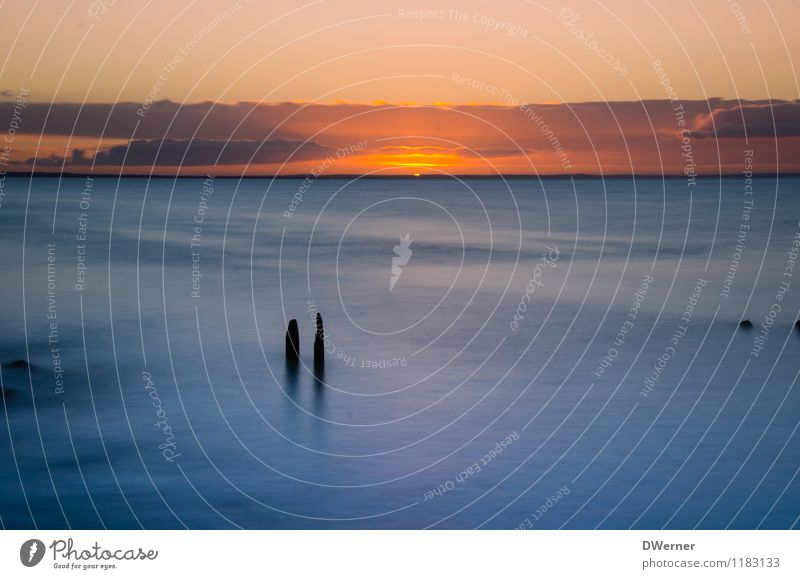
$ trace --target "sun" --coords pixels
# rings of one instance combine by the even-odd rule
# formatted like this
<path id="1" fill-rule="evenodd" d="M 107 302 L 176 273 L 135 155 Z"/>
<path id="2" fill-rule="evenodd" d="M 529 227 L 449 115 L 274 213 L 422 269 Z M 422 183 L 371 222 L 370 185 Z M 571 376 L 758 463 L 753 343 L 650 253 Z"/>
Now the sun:
<path id="1" fill-rule="evenodd" d="M 414 173 L 413 176 L 416 177 L 420 177 L 421 175 L 421 173 Z"/>

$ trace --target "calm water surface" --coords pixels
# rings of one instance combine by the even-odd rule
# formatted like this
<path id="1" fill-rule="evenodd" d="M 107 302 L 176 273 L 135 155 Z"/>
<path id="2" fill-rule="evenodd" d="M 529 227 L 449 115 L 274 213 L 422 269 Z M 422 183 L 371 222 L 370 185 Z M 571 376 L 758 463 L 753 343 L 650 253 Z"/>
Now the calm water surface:
<path id="1" fill-rule="evenodd" d="M 0 416 L 0 520 L 8 528 L 473 528 L 791 528 L 800 516 L 800 392 L 800 334 L 792 329 L 800 308 L 800 269 L 790 276 L 800 213 L 799 178 L 757 179 L 752 198 L 745 197 L 743 178 L 703 179 L 691 190 L 682 179 L 512 179 L 415 179 L 303 180 L 6 178 L 0 213 L 2 412 Z M 300 322 L 301 364 L 292 369 L 284 361 L 284 331 L 291 317 Z M 315 313 L 324 316 L 327 356 L 324 371 L 312 366 Z M 752 330 L 737 328 L 742 318 L 753 320 Z"/>

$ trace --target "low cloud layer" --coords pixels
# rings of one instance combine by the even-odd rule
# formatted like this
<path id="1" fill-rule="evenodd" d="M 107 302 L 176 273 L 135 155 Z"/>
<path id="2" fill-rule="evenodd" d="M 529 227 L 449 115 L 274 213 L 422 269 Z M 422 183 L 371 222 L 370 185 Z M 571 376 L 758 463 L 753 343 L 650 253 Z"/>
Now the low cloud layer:
<path id="1" fill-rule="evenodd" d="M 776 103 L 739 105 L 728 108 L 719 108 L 701 119 L 695 131 L 695 136 L 707 138 L 721 138 L 796 137 L 800 136 L 800 102 L 780 102 Z"/>
<path id="2" fill-rule="evenodd" d="M 800 103 L 796 101 L 746 101 L 714 99 L 675 103 L 664 100 L 509 106 L 490 104 L 443 106 L 407 106 L 376 104 L 228 103 L 201 102 L 183 105 L 169 101 L 154 102 L 146 110 L 134 103 L 103 104 L 29 103 L 21 113 L 14 163 L 21 168 L 80 170 L 90 167 L 107 170 L 185 167 L 196 173 L 233 166 L 248 166 L 249 172 L 301 173 L 357 143 L 370 143 L 340 158 L 333 172 L 361 172 L 382 168 L 426 167 L 459 173 L 685 173 L 689 165 L 700 173 L 739 172 L 746 148 L 755 150 L 754 161 L 757 171 L 800 171 L 800 161 L 793 152 L 800 143 Z M 13 102 L 0 102 L 0 122 L 9 122 L 15 113 Z M 30 137 L 26 151 L 23 138 Z"/>
<path id="3" fill-rule="evenodd" d="M 233 140 L 229 141 L 202 139 L 187 140 L 163 139 L 165 140 L 138 140 L 99 151 L 93 155 L 82 149 L 74 149 L 68 158 L 51 155 L 43 159 L 30 158 L 25 162 L 32 165 L 35 160 L 37 164 L 49 167 L 58 167 L 65 165 L 70 167 L 105 166 L 169 166 L 173 167 L 184 166 L 196 167 L 201 166 L 256 164 L 268 164 L 316 159 L 331 154 L 333 150 L 313 142 L 305 142 L 280 139 L 262 141 L 250 140 Z"/>

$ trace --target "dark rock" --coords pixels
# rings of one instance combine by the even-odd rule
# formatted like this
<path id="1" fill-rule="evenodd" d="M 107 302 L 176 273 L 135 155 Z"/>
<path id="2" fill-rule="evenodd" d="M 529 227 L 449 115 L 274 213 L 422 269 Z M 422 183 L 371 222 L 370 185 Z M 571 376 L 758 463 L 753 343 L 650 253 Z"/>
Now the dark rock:
<path id="1" fill-rule="evenodd" d="M 8 402 L 13 398 L 15 398 L 17 393 L 8 389 L 0 388 L 0 405 L 4 401 Z"/>
<path id="2" fill-rule="evenodd" d="M 323 321 L 320 314 L 317 312 L 316 319 L 316 331 L 314 345 L 314 365 L 318 368 L 324 366 L 324 332 Z"/>
<path id="3" fill-rule="evenodd" d="M 753 327 L 753 325 L 751 321 L 747 320 L 742 320 L 739 325 L 742 328 L 746 328 L 748 329 Z"/>
<path id="4" fill-rule="evenodd" d="M 17 370 L 25 370 L 30 368 L 30 364 L 26 360 L 22 359 L 19 359 L 14 361 L 2 364 L 2 369 Z"/>
<path id="5" fill-rule="evenodd" d="M 285 341 L 286 358 L 287 362 L 296 363 L 299 361 L 299 334 L 298 325 L 296 319 L 289 320 L 289 322 L 286 334 Z"/>
<path id="6" fill-rule="evenodd" d="M 796 331 L 800 332 L 800 320 L 797 320 L 794 326 L 795 327 Z"/>

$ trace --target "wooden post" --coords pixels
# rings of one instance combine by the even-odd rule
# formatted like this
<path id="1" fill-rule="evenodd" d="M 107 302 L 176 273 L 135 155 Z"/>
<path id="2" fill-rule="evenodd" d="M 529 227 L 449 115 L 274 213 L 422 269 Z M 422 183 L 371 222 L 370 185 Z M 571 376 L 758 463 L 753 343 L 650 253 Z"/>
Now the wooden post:
<path id="1" fill-rule="evenodd" d="M 322 318 L 319 312 L 316 316 L 316 332 L 314 344 L 314 364 L 316 368 L 320 368 L 324 366 L 324 330 Z"/>
<path id="2" fill-rule="evenodd" d="M 297 363 L 299 360 L 299 334 L 298 325 L 296 319 L 291 319 L 289 322 L 285 338 L 286 360 L 291 363 Z"/>

